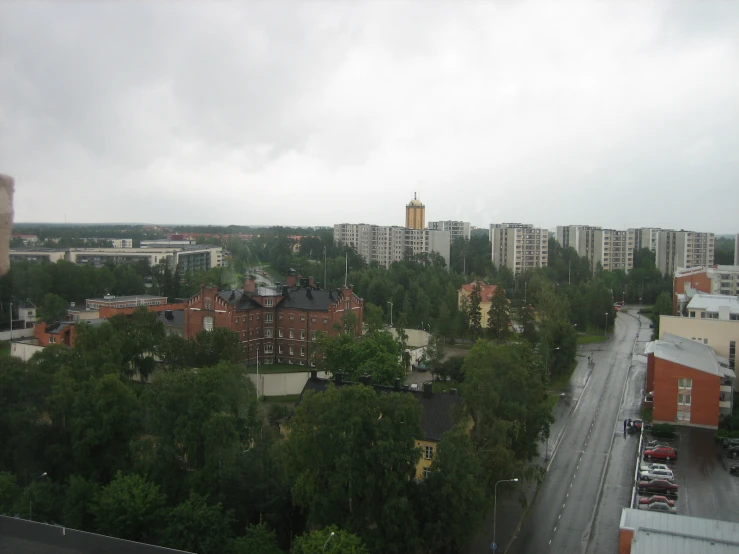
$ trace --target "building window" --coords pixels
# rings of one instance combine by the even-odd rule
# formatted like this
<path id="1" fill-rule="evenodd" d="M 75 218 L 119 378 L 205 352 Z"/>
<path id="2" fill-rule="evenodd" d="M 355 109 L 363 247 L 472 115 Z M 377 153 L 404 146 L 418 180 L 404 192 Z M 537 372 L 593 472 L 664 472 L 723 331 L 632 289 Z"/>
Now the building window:
<path id="1" fill-rule="evenodd" d="M 305 355 L 305 347 L 301 347 L 300 354 L 301 357 L 304 357 Z"/>
<path id="2" fill-rule="evenodd" d="M 245 338 L 246 336 L 246 331 L 242 331 L 242 338 Z"/>
<path id="3" fill-rule="evenodd" d="M 267 307 L 273 307 L 274 305 L 274 299 L 270 298 L 266 298 L 268 299 L 265 299 L 264 306 Z"/>
<path id="4" fill-rule="evenodd" d="M 55 337 L 51 336 L 50 338 L 49 336 L 49 341 L 47 341 L 51 344 L 56 343 L 56 341 Z"/>
<path id="5" fill-rule="evenodd" d="M 291 346 L 289 348 L 289 355 L 294 355 L 294 348 L 295 347 Z"/>
<path id="6" fill-rule="evenodd" d="M 283 331 L 282 327 L 281 329 L 280 327 L 278 330 L 278 337 L 282 338 L 284 336 Z"/>
<path id="7" fill-rule="evenodd" d="M 240 324 L 239 323 L 239 319 L 240 318 L 236 317 L 234 323 L 236 325 Z"/>
<path id="8" fill-rule="evenodd" d="M 260 319 L 260 314 L 256 314 L 256 320 L 259 321 Z"/>
<path id="9" fill-rule="evenodd" d="M 427 460 L 431 460 L 433 457 L 434 451 L 434 447 L 432 446 L 425 446 L 425 450 L 424 457 Z"/>
<path id="10" fill-rule="evenodd" d="M 213 318 L 209 316 L 207 316 L 203 318 L 203 329 L 207 331 L 212 331 L 213 329 Z"/>
<path id="11" fill-rule="evenodd" d="M 685 421 L 689 422 L 690 420 L 690 411 L 678 411 L 677 414 L 677 420 L 680 421 Z"/>
<path id="12" fill-rule="evenodd" d="M 305 315 L 301 315 L 300 320 L 301 321 L 305 321 L 306 319 Z"/>
<path id="13" fill-rule="evenodd" d="M 283 353 L 283 346 L 284 345 L 280 344 L 278 346 L 278 353 L 281 354 Z"/>
<path id="14" fill-rule="evenodd" d="M 301 330 L 300 333 L 300 339 L 303 340 L 305 339 L 305 330 Z"/>
<path id="15" fill-rule="evenodd" d="M 249 317 L 249 321 L 253 321 L 253 317 L 251 314 Z"/>
<path id="16" fill-rule="evenodd" d="M 292 314 L 289 314 L 289 318 L 291 321 L 294 320 L 295 317 L 294 314 L 290 313 Z"/>
<path id="17" fill-rule="evenodd" d="M 735 369 L 736 349 L 736 341 L 730 341 L 729 356 L 729 366 L 731 369 Z"/>
<path id="18" fill-rule="evenodd" d="M 253 333 L 253 331 L 251 328 L 249 331 L 249 337 L 251 337 Z"/>
<path id="19" fill-rule="evenodd" d="M 316 331 L 311 331 L 311 341 L 315 341 L 316 339 Z"/>
<path id="20" fill-rule="evenodd" d="M 289 331 L 289 338 L 293 339 L 294 337 L 294 331 L 295 330 L 291 329 Z"/>
<path id="21" fill-rule="evenodd" d="M 269 354 L 273 353 L 273 345 L 270 343 L 266 344 L 264 344 L 264 353 Z"/>
<path id="22" fill-rule="evenodd" d="M 426 479 L 430 476 L 430 468 L 426 467 L 424 468 L 423 469 L 423 478 Z"/>
<path id="23" fill-rule="evenodd" d="M 312 316 L 311 321 L 311 322 L 315 323 L 317 320 L 318 319 L 314 316 Z"/>
<path id="24" fill-rule="evenodd" d="M 690 406 L 691 402 L 691 394 L 684 394 L 680 393 L 682 394 L 678 394 L 678 403 L 679 405 L 683 405 Z"/>
<path id="25" fill-rule="evenodd" d="M 265 323 L 272 323 L 273 321 L 273 314 L 269 313 L 267 314 L 265 314 Z"/>
<path id="26" fill-rule="evenodd" d="M 246 316 L 243 316 L 242 319 L 242 323 L 245 323 L 246 321 Z"/>
<path id="27" fill-rule="evenodd" d="M 328 324 L 328 318 L 326 317 L 323 318 L 323 323 L 326 324 Z"/>
<path id="28" fill-rule="evenodd" d="M 695 311 L 690 311 L 689 313 L 689 317 L 694 318 L 695 318 Z"/>
<path id="29" fill-rule="evenodd" d="M 678 387 L 680 388 L 687 389 L 691 389 L 692 387 L 692 379 L 686 378 L 679 378 L 678 381 Z"/>
<path id="30" fill-rule="evenodd" d="M 206 298 L 204 301 L 204 309 L 207 310 L 212 310 L 212 301 L 210 298 Z"/>
<path id="31" fill-rule="evenodd" d="M 284 316 L 284 314 L 283 313 L 279 313 L 279 316 L 278 316 L 280 320 L 282 320 Z"/>
<path id="32" fill-rule="evenodd" d="M 706 318 L 706 312 L 701 312 L 701 318 Z"/>
<path id="33" fill-rule="evenodd" d="M 265 330 L 265 338 L 272 338 L 273 334 L 273 330 L 270 328 L 266 329 Z"/>

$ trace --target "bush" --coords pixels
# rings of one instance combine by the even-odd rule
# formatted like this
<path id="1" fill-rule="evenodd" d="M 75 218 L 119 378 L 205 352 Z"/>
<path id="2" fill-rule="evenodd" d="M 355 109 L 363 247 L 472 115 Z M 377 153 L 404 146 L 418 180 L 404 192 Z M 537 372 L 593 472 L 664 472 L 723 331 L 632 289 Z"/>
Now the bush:
<path id="1" fill-rule="evenodd" d="M 666 423 L 661 424 L 656 424 L 652 425 L 651 430 L 651 434 L 656 438 L 674 438 L 676 435 L 676 426 L 672 424 Z"/>

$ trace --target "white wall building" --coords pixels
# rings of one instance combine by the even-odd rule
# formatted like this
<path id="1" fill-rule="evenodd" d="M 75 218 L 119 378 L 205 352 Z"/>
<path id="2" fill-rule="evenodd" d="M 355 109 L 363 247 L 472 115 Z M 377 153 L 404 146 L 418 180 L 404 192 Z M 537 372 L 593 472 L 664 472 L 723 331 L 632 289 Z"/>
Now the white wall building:
<path id="1" fill-rule="evenodd" d="M 530 224 L 510 223 L 490 224 L 489 235 L 492 246 L 492 260 L 497 268 L 508 267 L 514 274 L 540 267 L 545 267 L 548 263 L 548 229 L 535 228 Z"/>
<path id="2" fill-rule="evenodd" d="M 440 221 L 428 222 L 428 228 L 432 230 L 443 231 L 447 231 L 450 233 L 452 243 L 457 237 L 462 237 L 468 240 L 471 238 L 471 225 L 469 222 L 461 221 L 453 221 Z"/>
<path id="3" fill-rule="evenodd" d="M 416 255 L 427 253 L 438 253 L 445 261 L 448 267 L 450 260 L 450 233 L 445 231 L 439 231 L 427 229 L 411 229 L 406 227 L 343 223 L 334 225 L 334 243 L 339 244 L 345 244 L 355 249 L 367 263 L 376 262 L 381 266 L 388 267 L 394 262 L 403 260 L 407 251 Z"/>

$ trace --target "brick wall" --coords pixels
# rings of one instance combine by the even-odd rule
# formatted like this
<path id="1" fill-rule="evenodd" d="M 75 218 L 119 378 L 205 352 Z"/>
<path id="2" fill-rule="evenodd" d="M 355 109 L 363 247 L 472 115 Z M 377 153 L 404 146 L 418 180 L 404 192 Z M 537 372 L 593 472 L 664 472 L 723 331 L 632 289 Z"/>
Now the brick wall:
<path id="1" fill-rule="evenodd" d="M 686 285 L 701 292 L 711 294 L 711 281 L 704 270 L 703 272 L 674 278 L 673 297 L 673 315 L 679 315 L 677 312 L 677 300 L 678 294 L 684 294 Z"/>
<path id="2" fill-rule="evenodd" d="M 719 417 L 720 377 L 659 358 L 654 358 L 654 399 L 653 418 L 655 421 L 718 427 Z M 677 421 L 678 379 L 683 378 L 692 379 L 690 414 L 690 422 Z"/>

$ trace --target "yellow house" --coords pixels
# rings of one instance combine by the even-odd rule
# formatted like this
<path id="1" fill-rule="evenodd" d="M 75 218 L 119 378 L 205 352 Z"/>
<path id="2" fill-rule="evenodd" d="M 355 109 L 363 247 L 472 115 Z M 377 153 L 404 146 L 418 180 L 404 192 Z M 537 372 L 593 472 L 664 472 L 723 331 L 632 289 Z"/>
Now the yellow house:
<path id="1" fill-rule="evenodd" d="M 462 286 L 458 291 L 458 306 L 462 307 L 464 297 L 469 303 L 469 298 L 473 291 L 477 283 L 479 283 L 481 300 L 480 304 L 481 318 L 481 325 L 483 329 L 488 328 L 488 313 L 490 309 L 493 296 L 497 287 L 496 285 L 488 285 L 481 281 L 474 281 L 469 284 L 462 285 Z"/>
<path id="2" fill-rule="evenodd" d="M 372 385 L 368 382 L 352 382 L 344 381 L 341 374 L 336 374 L 333 380 L 318 378 L 316 370 L 311 370 L 311 376 L 307 381 L 301 394 L 308 390 L 319 392 L 324 392 L 332 381 L 337 386 L 347 386 L 361 384 L 373 387 L 378 394 L 400 392 L 413 395 L 420 403 L 422 407 L 421 427 L 423 432 L 423 437 L 415 441 L 416 446 L 421 449 L 421 455 L 416 465 L 416 479 L 422 479 L 426 477 L 436 455 L 438 444 L 443 433 L 453 428 L 457 421 L 459 413 L 462 409 L 463 399 L 453 390 L 448 393 L 437 394 L 433 393 L 431 382 L 425 383 L 422 390 L 412 390 L 399 384 L 394 387 L 381 385 Z M 285 434 L 290 432 L 286 429 Z"/>

